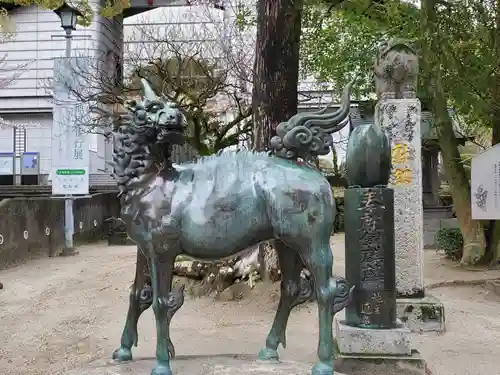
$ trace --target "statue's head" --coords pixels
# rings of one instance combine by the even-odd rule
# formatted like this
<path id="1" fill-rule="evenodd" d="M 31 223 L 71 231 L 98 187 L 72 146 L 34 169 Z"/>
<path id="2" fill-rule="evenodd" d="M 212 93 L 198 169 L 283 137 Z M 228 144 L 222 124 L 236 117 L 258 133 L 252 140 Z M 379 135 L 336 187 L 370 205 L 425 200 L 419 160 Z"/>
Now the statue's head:
<path id="1" fill-rule="evenodd" d="M 391 38 L 393 39 L 385 40 L 381 41 L 378 46 L 378 53 L 377 58 L 383 58 L 389 51 L 394 50 L 405 50 L 415 54 L 415 47 L 414 43 L 410 40 L 399 38 Z"/>
<path id="2" fill-rule="evenodd" d="M 144 101 L 133 101 L 128 104 L 128 108 L 133 114 L 133 121 L 136 131 L 140 129 L 147 133 L 147 137 L 151 142 L 159 144 L 182 144 L 184 140 L 185 117 L 181 110 L 170 103 L 161 100 L 154 92 L 148 83 L 145 79 L 141 79 L 144 90 Z"/>

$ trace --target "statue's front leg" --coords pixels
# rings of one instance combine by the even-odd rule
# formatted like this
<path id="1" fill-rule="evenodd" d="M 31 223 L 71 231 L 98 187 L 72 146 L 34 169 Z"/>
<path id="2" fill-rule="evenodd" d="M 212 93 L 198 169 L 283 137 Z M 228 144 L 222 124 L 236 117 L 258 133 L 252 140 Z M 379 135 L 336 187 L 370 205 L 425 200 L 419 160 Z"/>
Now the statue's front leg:
<path id="1" fill-rule="evenodd" d="M 152 258 L 151 273 L 153 289 L 153 301 L 152 305 L 155 316 L 157 336 L 156 353 L 157 362 L 152 371 L 152 375 L 172 375 L 170 364 L 170 356 L 175 353 L 170 338 L 169 326 L 172 318 L 175 313 L 182 305 L 184 301 L 183 286 L 176 292 L 172 293 L 171 290 L 174 263 L 177 253 L 172 252 L 168 247 L 158 246 L 157 251 Z"/>
<path id="2" fill-rule="evenodd" d="M 151 306 L 153 297 L 148 267 L 148 261 L 142 250 L 138 246 L 137 250 L 136 273 L 129 297 L 129 306 L 126 320 L 121 339 L 120 347 L 113 352 L 113 359 L 120 361 L 128 361 L 132 360 L 132 345 L 137 346 L 138 338 L 137 324 L 141 314 Z"/>

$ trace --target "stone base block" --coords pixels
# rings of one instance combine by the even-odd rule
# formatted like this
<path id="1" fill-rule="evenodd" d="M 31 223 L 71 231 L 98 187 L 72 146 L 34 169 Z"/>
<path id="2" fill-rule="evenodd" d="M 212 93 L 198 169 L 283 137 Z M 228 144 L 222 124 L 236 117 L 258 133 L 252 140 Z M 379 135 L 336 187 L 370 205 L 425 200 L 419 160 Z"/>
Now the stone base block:
<path id="1" fill-rule="evenodd" d="M 412 354 L 411 341 L 411 333 L 409 329 L 400 323 L 397 328 L 391 329 L 367 329 L 349 326 L 343 321 L 335 320 L 336 328 L 336 339 L 339 352 L 343 354 L 382 355 L 399 355 L 408 356 Z"/>
<path id="2" fill-rule="evenodd" d="M 64 247 L 60 253 L 59 255 L 62 256 L 74 256 L 79 254 L 78 250 L 77 249 L 73 247 L 73 248 Z"/>
<path id="3" fill-rule="evenodd" d="M 180 356 L 171 362 L 172 373 L 175 375 L 247 375 L 304 375 L 311 374 L 312 364 L 293 362 L 271 362 L 257 361 L 254 357 L 246 356 L 208 356 L 184 357 Z M 141 359 L 123 363 L 119 363 L 109 360 L 98 361 L 85 367 L 69 371 L 65 375 L 149 375 L 156 362 L 151 359 Z M 342 375 L 337 372 L 334 375 Z"/>
<path id="4" fill-rule="evenodd" d="M 444 306 L 439 299 L 431 295 L 427 295 L 422 298 L 405 298 L 397 299 L 397 317 L 413 332 L 445 332 L 445 317 Z"/>
<path id="5" fill-rule="evenodd" d="M 108 235 L 108 245 L 136 245 L 128 236 L 126 232 L 115 232 L 112 234 Z"/>
<path id="6" fill-rule="evenodd" d="M 335 375 L 339 371 L 349 375 L 425 375 L 427 370 L 425 362 L 417 351 L 413 350 L 410 356 L 396 356 L 349 354 L 336 353 L 335 368 Z"/>

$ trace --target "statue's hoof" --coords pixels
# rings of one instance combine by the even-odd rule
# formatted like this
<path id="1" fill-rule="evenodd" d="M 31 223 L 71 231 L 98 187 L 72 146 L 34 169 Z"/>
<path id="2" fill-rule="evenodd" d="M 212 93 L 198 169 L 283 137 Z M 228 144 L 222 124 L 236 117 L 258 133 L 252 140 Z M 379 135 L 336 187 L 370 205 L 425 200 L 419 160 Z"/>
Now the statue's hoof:
<path id="1" fill-rule="evenodd" d="M 264 361 L 279 360 L 279 355 L 277 351 L 277 350 L 272 349 L 265 347 L 259 352 L 259 359 Z"/>
<path id="2" fill-rule="evenodd" d="M 156 366 L 153 369 L 151 373 L 151 375 L 173 375 L 169 363 L 157 362 Z"/>
<path id="3" fill-rule="evenodd" d="M 330 363 L 318 362 L 312 369 L 311 375 L 332 375 L 334 374 L 334 370 L 332 364 Z"/>
<path id="4" fill-rule="evenodd" d="M 130 361 L 132 360 L 132 354 L 131 350 L 126 348 L 120 347 L 114 351 L 112 357 L 113 359 L 121 362 Z"/>

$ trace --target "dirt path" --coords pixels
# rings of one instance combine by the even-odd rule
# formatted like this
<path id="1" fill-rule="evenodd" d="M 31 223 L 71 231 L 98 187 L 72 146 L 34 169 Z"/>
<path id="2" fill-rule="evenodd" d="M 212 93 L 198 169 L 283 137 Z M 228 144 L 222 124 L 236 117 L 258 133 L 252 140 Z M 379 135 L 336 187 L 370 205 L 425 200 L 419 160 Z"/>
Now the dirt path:
<path id="1" fill-rule="evenodd" d="M 98 358 L 109 357 L 118 344 L 127 306 L 128 288 L 131 284 L 135 259 L 134 247 L 111 247 L 101 245 L 81 247 L 78 257 L 41 259 L 31 261 L 21 266 L 0 272 L 4 287 L 0 292 L 0 375 L 56 375 Z M 276 290 L 255 289 L 250 296 L 239 302 L 216 302 L 209 298 L 189 299 L 173 320 L 172 337 L 178 353 L 193 354 L 243 353 L 256 354 L 263 344 L 275 311 L 278 295 Z M 316 327 L 314 306 L 305 306 L 297 311 L 290 323 L 290 336 L 300 337 L 297 341 L 290 337 L 288 352 L 307 360 L 315 360 L 316 336 Z M 136 356 L 151 357 L 154 353 L 155 336 L 152 311 L 147 311 L 141 319 L 139 331 L 139 346 L 135 351 Z"/>
<path id="2" fill-rule="evenodd" d="M 500 369 L 497 359 L 500 348 L 500 301 L 499 297 L 480 286 L 457 286 L 439 288 L 431 291 L 433 295 L 439 298 L 445 305 L 446 322 L 447 332 L 439 335 L 431 334 L 420 335 L 414 336 L 413 342 L 429 365 L 434 375 L 500 375 Z"/>
<path id="3" fill-rule="evenodd" d="M 109 357 L 118 344 L 127 307 L 128 289 L 132 280 L 135 258 L 134 247 L 110 247 L 104 244 L 96 246 L 83 246 L 76 258 L 47 258 L 31 261 L 21 266 L 0 272 L 0 280 L 5 284 L 0 293 L 0 375 L 59 375 L 71 368 L 77 368 L 95 359 Z M 500 370 L 492 355 L 500 351 L 500 301 L 479 287 L 436 288 L 433 293 L 445 303 L 449 331 L 443 336 L 425 335 L 415 337 L 417 347 L 437 375 L 500 374 Z M 276 284 L 270 287 L 260 284 L 243 301 L 222 302 L 207 298 L 188 299 L 173 321 L 172 338 L 179 354 L 223 354 L 234 353 L 255 355 L 263 344 L 275 312 L 278 296 Z M 282 353 L 284 359 L 316 361 L 317 318 L 315 305 L 306 305 L 294 312 L 290 320 L 287 338 L 288 346 Z M 140 321 L 139 334 L 139 346 L 134 353 L 136 357 L 151 357 L 154 353 L 155 336 L 152 312 L 148 310 Z"/>

